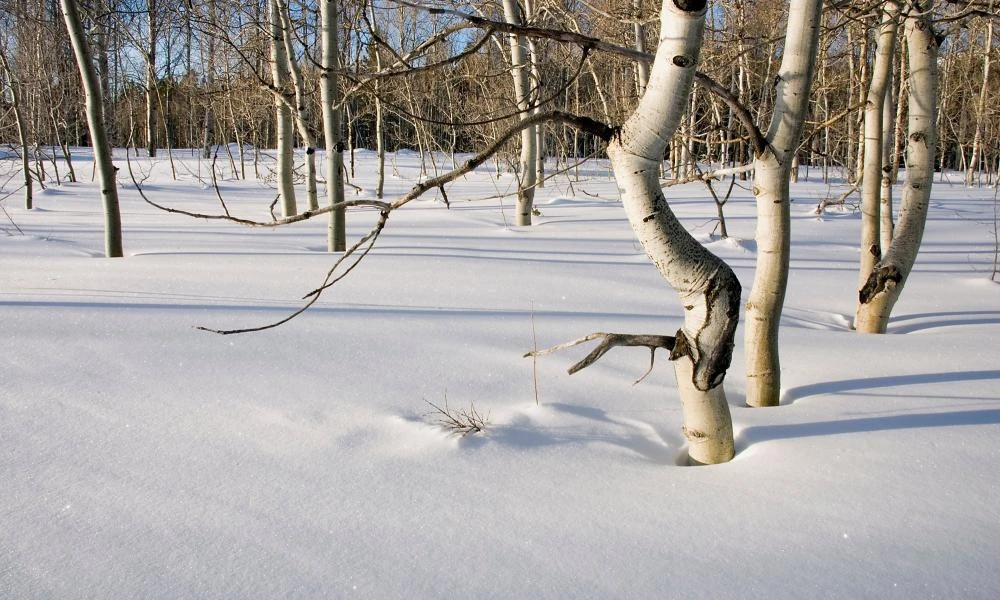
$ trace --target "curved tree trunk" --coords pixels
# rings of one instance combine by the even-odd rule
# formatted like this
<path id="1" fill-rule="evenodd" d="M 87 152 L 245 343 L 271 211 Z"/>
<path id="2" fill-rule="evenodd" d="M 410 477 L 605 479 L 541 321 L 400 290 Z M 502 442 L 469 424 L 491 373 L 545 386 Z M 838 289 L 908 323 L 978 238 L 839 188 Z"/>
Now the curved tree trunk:
<path id="1" fill-rule="evenodd" d="M 121 222 L 117 190 L 116 169 L 112 162 L 111 149 L 106 133 L 103 117 L 103 102 L 101 86 L 91 58 L 77 9 L 76 0 L 60 0 L 65 21 L 83 83 L 86 99 L 86 110 L 90 135 L 95 157 L 95 166 L 100 176 L 101 194 L 105 217 L 105 253 L 107 257 L 123 257 Z"/>
<path id="2" fill-rule="evenodd" d="M 688 103 L 703 36 L 706 7 L 705 0 L 663 0 L 661 12 L 661 36 L 646 92 L 635 111 L 608 146 L 608 152 L 622 195 L 623 204 L 637 238 L 661 274 L 678 293 L 685 308 L 684 325 L 677 333 L 677 343 L 672 354 L 685 420 L 684 431 L 689 443 L 689 457 L 693 463 L 712 464 L 729 461 L 734 453 L 731 418 L 722 383 L 731 360 L 739 312 L 741 286 L 728 265 L 699 244 L 682 226 L 667 203 L 659 184 L 659 170 L 667 142 L 676 130 Z"/>
<path id="3" fill-rule="evenodd" d="M 788 279 L 790 244 L 790 207 L 789 184 L 793 159 L 797 151 L 808 110 L 810 90 L 815 70 L 822 4 L 822 0 L 791 0 L 784 49 L 777 79 L 776 98 L 772 119 L 766 136 L 767 148 L 755 158 L 754 194 L 757 208 L 757 257 L 754 281 L 746 307 L 745 345 L 747 365 L 747 404 L 751 406 L 777 406 L 780 398 L 780 365 L 778 347 L 778 330 Z"/>
<path id="4" fill-rule="evenodd" d="M 916 259 L 925 226 L 933 177 L 937 138 L 938 54 L 938 41 L 931 27 L 929 13 L 907 14 L 905 21 L 909 68 L 908 126 L 907 149 L 907 180 L 903 193 L 899 220 L 892 243 L 883 257 L 873 268 L 859 292 L 859 305 L 855 322 L 856 330 L 865 333 L 884 333 L 893 307 L 899 297 Z M 926 12 L 928 2 L 914 2 L 917 8 Z"/>

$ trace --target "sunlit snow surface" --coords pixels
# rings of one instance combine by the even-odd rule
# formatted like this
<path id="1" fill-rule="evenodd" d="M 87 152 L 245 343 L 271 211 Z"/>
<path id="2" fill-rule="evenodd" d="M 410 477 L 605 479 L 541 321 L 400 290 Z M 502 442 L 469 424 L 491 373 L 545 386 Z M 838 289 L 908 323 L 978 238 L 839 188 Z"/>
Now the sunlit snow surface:
<path id="1" fill-rule="evenodd" d="M 597 331 L 672 334 L 680 324 L 681 306 L 634 241 L 604 162 L 556 177 L 539 190 L 537 226 L 514 227 L 512 175 L 494 179 L 492 164 L 449 187 L 450 210 L 432 194 L 397 212 L 365 261 L 301 317 L 275 330 L 225 337 L 194 329 L 254 327 L 286 317 L 322 279 L 336 258 L 326 252 L 326 217 L 269 231 L 166 214 L 141 202 L 119 153 L 126 259 L 103 259 L 101 207 L 86 151 L 78 149 L 74 166 L 82 183 L 48 186 L 25 211 L 18 192 L 3 201 L 0 230 L 0 598 L 1000 598 L 1000 286 L 989 281 L 995 250 L 995 189 L 965 189 L 958 174 L 936 184 L 923 249 L 885 336 L 860 336 L 850 330 L 857 288 L 859 216 L 850 209 L 813 215 L 817 201 L 844 188 L 821 183 L 818 169 L 794 187 L 792 269 L 782 332 L 783 406 L 772 409 L 744 408 L 742 327 L 727 385 L 738 437 L 738 456 L 729 464 L 701 469 L 677 466 L 685 452 L 673 373 L 664 355 L 649 378 L 633 387 L 649 363 L 644 349 L 618 349 L 576 376 L 564 371 L 590 349 L 581 347 L 537 359 L 537 405 L 531 360 L 521 354 Z M 731 240 L 712 238 L 714 206 L 700 183 L 667 189 L 667 197 L 692 232 L 732 264 L 748 292 L 755 259 L 753 201 L 744 189 L 726 207 Z M 166 156 L 131 165 L 150 199 L 177 209 L 216 214 L 223 210 L 211 184 L 210 163 L 175 151 L 176 182 Z M 224 147 L 217 164 L 222 194 L 232 214 L 266 221 L 274 193 L 265 156 L 258 181 L 249 155 L 246 180 L 236 180 Z M 488 414 L 488 432 L 460 438 L 437 426 L 428 402 Z M 419 157 L 405 152 L 388 161 L 387 198 L 406 192 L 419 175 Z M 358 153 L 354 181 L 371 198 L 375 174 L 372 153 Z M 375 222 L 375 211 L 350 211 L 347 232 L 356 241 Z M 451 157 L 436 156 L 437 169 L 451 168 Z M 0 168 L 13 174 L 18 165 L 6 158 Z"/>

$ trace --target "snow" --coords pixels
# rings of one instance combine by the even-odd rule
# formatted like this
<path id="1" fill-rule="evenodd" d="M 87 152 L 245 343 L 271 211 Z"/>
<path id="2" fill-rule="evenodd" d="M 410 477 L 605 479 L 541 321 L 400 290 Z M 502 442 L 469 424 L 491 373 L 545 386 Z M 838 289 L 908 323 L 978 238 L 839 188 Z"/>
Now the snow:
<path id="1" fill-rule="evenodd" d="M 521 354 L 597 331 L 671 334 L 679 325 L 682 308 L 634 241 L 604 163 L 586 165 L 580 181 L 561 174 L 539 191 L 537 227 L 513 227 L 513 178 L 485 166 L 449 188 L 450 209 L 431 196 L 396 212 L 370 256 L 305 314 L 275 330 L 223 337 L 194 329 L 257 326 L 289 315 L 332 265 L 323 218 L 269 231 L 163 213 L 139 200 L 119 152 L 126 259 L 104 259 L 100 205 L 85 149 L 78 149 L 74 165 L 82 183 L 50 185 L 27 212 L 15 193 L 2 203 L 11 221 L 0 222 L 0 340 L 0 598 L 572 598 L 1000 598 L 1000 361 L 1000 287 L 988 280 L 994 257 L 995 191 L 937 181 L 922 252 L 885 336 L 860 336 L 849 329 L 856 296 L 859 216 L 849 208 L 813 215 L 817 199 L 843 189 L 812 180 L 794 184 L 793 257 L 782 335 L 783 404 L 773 409 L 744 408 L 742 327 L 727 383 L 739 453 L 731 464 L 683 468 L 684 444 L 673 374 L 664 355 L 645 382 L 632 386 L 649 364 L 646 349 L 617 349 L 575 376 L 564 370 L 590 350 L 580 347 L 536 359 L 538 404 L 535 399 L 532 361 Z M 711 238 L 715 208 L 700 183 L 666 191 L 685 223 L 733 266 L 747 290 L 752 280 L 755 254 L 753 204 L 745 189 L 725 207 L 731 239 Z M 177 182 L 167 159 L 130 159 L 151 200 L 181 209 L 221 213 L 206 163 L 176 151 Z M 232 213 L 264 220 L 275 191 L 264 182 L 235 180 L 228 159 L 220 159 L 222 192 Z M 437 426 L 428 403 L 488 414 L 487 433 L 458 437 Z M 419 155 L 407 151 L 393 158 L 400 175 L 386 179 L 387 196 L 403 193 L 419 175 Z M 356 182 L 367 196 L 374 187 L 374 157 L 359 153 Z M 349 235 L 356 240 L 374 223 L 374 211 L 348 214 Z"/>

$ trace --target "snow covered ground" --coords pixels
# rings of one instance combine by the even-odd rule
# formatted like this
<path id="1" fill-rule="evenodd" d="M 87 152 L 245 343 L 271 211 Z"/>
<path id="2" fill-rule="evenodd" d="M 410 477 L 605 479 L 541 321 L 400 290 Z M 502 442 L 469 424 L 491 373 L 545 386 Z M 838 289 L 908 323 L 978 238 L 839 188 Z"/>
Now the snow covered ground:
<path id="1" fill-rule="evenodd" d="M 362 265 L 305 314 L 278 329 L 241 336 L 219 336 L 194 329 L 257 326 L 286 316 L 318 284 L 335 259 L 325 252 L 325 219 L 265 231 L 162 213 L 141 202 L 121 161 L 125 259 L 104 259 L 99 196 L 82 149 L 75 164 L 82 183 L 49 186 L 26 212 L 17 194 L 2 202 L 13 223 L 0 214 L 0 592 L 2 598 L 1000 598 L 1000 286 L 988 281 L 994 257 L 995 191 L 937 182 L 923 249 L 886 336 L 860 336 L 848 329 L 856 296 L 859 218 L 852 210 L 812 215 L 817 200 L 840 190 L 812 180 L 795 185 L 792 273 L 783 326 L 783 406 L 772 409 L 744 408 L 742 328 L 727 383 L 738 439 L 738 456 L 726 466 L 678 467 L 684 448 L 672 368 L 662 355 L 651 377 L 633 387 L 649 361 L 645 349 L 618 349 L 584 372 L 569 377 L 564 370 L 590 349 L 582 347 L 537 359 L 537 405 L 529 349 L 556 344 L 595 331 L 671 334 L 680 324 L 681 308 L 632 237 L 605 164 L 585 164 L 579 179 L 559 175 L 540 191 L 538 226 L 514 228 L 509 174 L 496 182 L 487 166 L 449 189 L 450 210 L 431 196 L 393 214 L 379 243 Z M 692 184 L 667 191 L 685 223 L 731 263 L 747 289 L 754 273 L 753 204 L 744 190 L 725 208 L 732 239 L 711 241 L 714 208 L 703 186 Z M 166 157 L 133 164 L 151 199 L 177 208 L 221 213 L 205 164 L 178 151 L 175 182 Z M 265 182 L 234 180 L 227 160 L 221 160 L 223 194 L 232 213 L 264 220 L 275 192 Z M 436 425 L 429 403 L 488 413 L 487 433 L 458 437 Z M 404 192 L 418 175 L 416 155 L 401 153 L 386 196 Z M 375 177 L 371 154 L 361 153 L 356 181 L 369 194 Z M 349 233 L 355 240 L 372 225 L 374 211 L 348 214 Z"/>

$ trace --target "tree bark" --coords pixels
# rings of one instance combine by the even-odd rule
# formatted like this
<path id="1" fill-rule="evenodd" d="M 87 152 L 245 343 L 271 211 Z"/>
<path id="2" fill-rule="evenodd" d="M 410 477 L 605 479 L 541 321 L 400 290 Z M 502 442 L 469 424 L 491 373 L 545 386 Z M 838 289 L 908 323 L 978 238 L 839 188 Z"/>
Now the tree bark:
<path id="1" fill-rule="evenodd" d="M 157 132 L 158 128 L 157 119 L 158 94 L 156 72 L 156 66 L 158 35 L 157 6 L 156 0 L 148 0 L 147 20 L 148 46 L 146 54 L 145 84 L 146 106 L 145 122 L 146 130 L 146 149 L 149 157 L 155 157 L 157 149 Z"/>
<path id="2" fill-rule="evenodd" d="M 766 137 L 767 145 L 763 152 L 758 151 L 755 160 L 754 192 L 757 209 L 757 256 L 754 282 L 746 307 L 745 347 L 747 366 L 747 404 L 751 406 L 777 406 L 780 398 L 780 364 L 778 348 L 778 331 L 788 278 L 790 246 L 790 206 L 789 185 L 792 161 L 797 151 L 808 110 L 810 90 L 814 74 L 818 46 L 822 0 L 791 0 L 784 49 L 777 79 L 776 97 L 772 118 Z"/>
<path id="3" fill-rule="evenodd" d="M 898 299 L 915 262 L 925 226 L 934 171 L 937 128 L 938 70 L 938 40 L 931 26 L 927 2 L 914 2 L 915 9 L 923 12 L 912 12 L 904 18 L 908 52 L 909 74 L 907 157 L 907 180 L 903 193 L 899 222 L 892 242 L 882 259 L 876 264 L 859 292 L 859 305 L 855 321 L 857 331 L 865 333 L 885 333 L 893 306 Z"/>
<path id="4" fill-rule="evenodd" d="M 864 140 L 861 214 L 861 256 L 858 288 L 863 286 L 882 254 L 881 223 L 882 186 L 885 180 L 891 181 L 891 165 L 886 172 L 883 162 L 883 134 L 884 110 L 887 95 L 890 89 L 899 7 L 896 2 L 887 2 L 883 9 L 871 79 L 868 88 L 864 116 Z"/>
<path id="5" fill-rule="evenodd" d="M 338 0 L 320 0 L 322 51 L 321 97 L 326 153 L 325 169 L 327 200 L 330 206 L 341 204 L 344 199 L 343 158 L 344 145 L 341 136 L 341 112 L 337 95 L 339 86 L 339 29 Z M 346 217 L 344 208 L 331 210 L 328 228 L 328 251 L 333 252 L 341 252 L 346 250 Z"/>
<path id="6" fill-rule="evenodd" d="M 278 0 L 269 0 L 269 20 L 271 40 L 270 47 L 270 54 L 273 85 L 276 96 L 274 101 L 276 114 L 277 160 L 277 174 L 279 196 L 284 218 L 297 213 L 293 175 L 294 155 L 292 118 L 288 105 L 293 95 L 288 90 L 289 75 L 287 54 L 285 50 L 279 4 Z"/>
<path id="7" fill-rule="evenodd" d="M 520 226 L 529 226 L 532 222 L 533 201 L 536 181 L 537 140 L 535 126 L 524 128 L 521 133 L 518 194 L 516 210 L 516 224 Z M 530 63 L 527 43 L 523 35 L 510 34 L 510 45 L 512 73 L 514 83 L 516 104 L 522 120 L 530 116 L 532 108 L 530 80 Z M 503 0 L 505 19 L 512 25 L 525 25 L 525 19 L 517 0 Z"/>
<path id="8" fill-rule="evenodd" d="M 4 54 L 0 51 L 0 66 L 6 75 L 8 85 L 11 91 L 11 108 L 14 115 L 16 129 L 20 146 L 24 191 L 25 209 L 29 210 L 33 209 L 33 180 L 31 172 L 26 124 L 23 117 L 23 106 L 21 100 L 21 82 L 15 79 L 14 74 Z"/>
<path id="9" fill-rule="evenodd" d="M 279 0 L 279 14 L 282 26 L 282 37 L 285 55 L 294 91 L 294 120 L 301 140 L 305 147 L 305 178 L 308 210 L 318 209 L 315 146 L 315 142 L 308 126 L 307 109 L 305 95 L 305 82 L 301 71 L 294 55 L 294 46 L 292 38 L 292 24 L 289 12 L 289 7 L 287 1 Z"/>
<path id="10" fill-rule="evenodd" d="M 731 360 L 734 336 L 739 314 L 740 284 L 731 269 L 694 239 L 677 220 L 659 185 L 659 170 L 667 142 L 673 135 L 687 106 L 701 47 L 706 12 L 704 0 L 664 0 L 662 4 L 660 40 L 647 89 L 636 110 L 609 144 L 608 151 L 617 181 L 622 190 L 622 202 L 636 236 L 661 274 L 678 293 L 685 308 L 685 319 L 672 354 L 684 415 L 684 431 L 689 443 L 689 458 L 694 463 L 711 464 L 729 461 L 734 453 L 731 418 L 723 387 L 723 381 Z"/>
<path id="11" fill-rule="evenodd" d="M 123 256 L 121 221 L 117 191 L 116 168 L 112 162 L 111 148 L 107 138 L 103 117 L 103 100 L 101 87 L 84 34 L 77 7 L 76 0 L 60 0 L 65 22 L 82 80 L 86 98 L 86 110 L 90 135 L 95 157 L 95 165 L 100 177 L 101 194 L 105 218 L 105 253 L 108 258 Z"/>
<path id="12" fill-rule="evenodd" d="M 976 113 L 974 121 L 974 133 L 970 160 L 967 166 L 965 177 L 965 183 L 969 188 L 974 184 L 976 171 L 979 167 L 980 157 L 983 151 L 982 146 L 983 124 L 989 87 L 989 81 L 991 65 L 991 55 L 994 23 L 990 19 L 986 25 L 986 30 L 983 57 L 983 77 L 980 92 L 976 106 Z M 990 11 L 994 4 L 991 0 Z"/>

